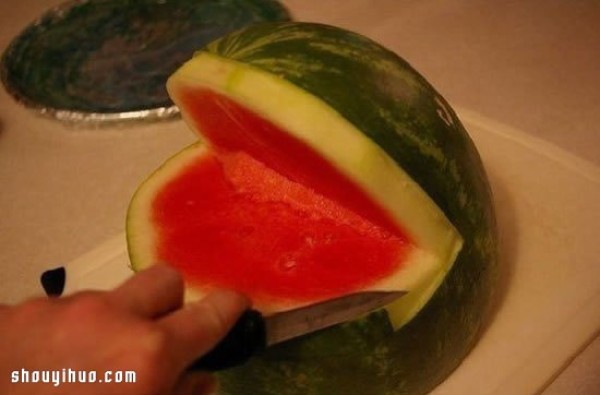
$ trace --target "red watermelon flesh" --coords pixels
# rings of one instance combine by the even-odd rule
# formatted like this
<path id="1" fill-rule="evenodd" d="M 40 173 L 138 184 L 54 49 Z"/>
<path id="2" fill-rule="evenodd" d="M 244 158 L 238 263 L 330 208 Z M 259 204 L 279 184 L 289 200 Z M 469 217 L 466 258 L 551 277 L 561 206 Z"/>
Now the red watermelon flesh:
<path id="1" fill-rule="evenodd" d="M 157 257 L 181 270 L 189 283 L 197 289 L 206 290 L 216 287 L 232 288 L 247 294 L 257 306 L 276 304 L 286 300 L 309 303 L 363 289 L 396 272 L 414 245 L 410 237 L 358 187 L 309 147 L 271 123 L 225 96 L 204 88 L 187 88 L 180 93 L 181 103 L 210 144 L 210 149 L 192 161 L 160 190 L 152 203 L 153 221 L 159 231 L 156 242 Z"/>

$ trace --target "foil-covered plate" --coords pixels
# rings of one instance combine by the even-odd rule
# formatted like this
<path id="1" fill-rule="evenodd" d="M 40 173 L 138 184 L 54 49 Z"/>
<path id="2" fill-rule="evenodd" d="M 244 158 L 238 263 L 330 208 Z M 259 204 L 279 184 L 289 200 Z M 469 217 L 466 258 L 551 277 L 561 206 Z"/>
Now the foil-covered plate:
<path id="1" fill-rule="evenodd" d="M 75 0 L 52 8 L 22 31 L 11 43 L 2 56 L 0 74 L 7 91 L 24 105 L 39 112 L 65 121 L 82 122 L 103 122 L 170 118 L 179 112 L 169 99 L 165 87 L 166 78 L 197 50 L 216 38 L 248 25 L 260 22 L 290 20 L 287 10 L 275 0 Z"/>

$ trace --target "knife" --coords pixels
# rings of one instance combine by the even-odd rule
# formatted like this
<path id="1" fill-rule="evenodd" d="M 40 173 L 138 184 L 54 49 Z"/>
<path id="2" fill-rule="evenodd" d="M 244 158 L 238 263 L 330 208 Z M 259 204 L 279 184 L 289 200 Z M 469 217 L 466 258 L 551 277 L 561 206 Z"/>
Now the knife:
<path id="1" fill-rule="evenodd" d="M 267 347 L 338 324 L 352 320 L 383 307 L 404 295 L 405 291 L 390 292 L 377 291 L 355 293 L 299 308 L 264 317 L 259 311 L 251 309 L 245 311 L 225 337 L 208 353 L 194 362 L 188 370 L 199 370 L 212 371 L 221 370 L 240 365 Z"/>

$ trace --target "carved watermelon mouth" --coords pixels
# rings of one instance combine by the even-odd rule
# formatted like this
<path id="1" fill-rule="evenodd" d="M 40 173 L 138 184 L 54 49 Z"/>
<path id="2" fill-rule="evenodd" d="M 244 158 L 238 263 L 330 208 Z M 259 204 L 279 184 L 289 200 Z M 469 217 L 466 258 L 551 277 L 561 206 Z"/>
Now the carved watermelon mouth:
<path id="1" fill-rule="evenodd" d="M 271 123 L 224 96 L 207 89 L 189 89 L 182 92 L 181 106 L 197 120 L 197 127 L 211 141 L 211 149 L 194 157 L 189 164 L 164 186 L 153 202 L 153 222 L 159 231 L 156 241 L 156 257 L 178 268 L 195 288 L 205 290 L 217 287 L 232 288 L 245 293 L 264 310 L 275 304 L 313 302 L 366 288 L 399 270 L 412 244 L 407 234 L 397 225 L 357 187 L 346 179 L 330 164 L 312 150 Z"/>

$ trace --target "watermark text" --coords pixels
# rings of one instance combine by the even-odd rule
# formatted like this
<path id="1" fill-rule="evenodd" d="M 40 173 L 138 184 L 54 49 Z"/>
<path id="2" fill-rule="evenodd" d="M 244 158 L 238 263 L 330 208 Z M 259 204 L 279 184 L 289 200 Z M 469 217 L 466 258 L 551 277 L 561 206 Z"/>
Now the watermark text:
<path id="1" fill-rule="evenodd" d="M 13 371 L 11 373 L 11 383 L 46 383 L 51 384 L 56 387 L 65 383 L 136 383 L 136 371 L 107 371 L 99 373 L 95 371 L 75 370 L 69 368 L 65 368 L 60 370 L 34 370 L 32 371 L 24 369 Z"/>

